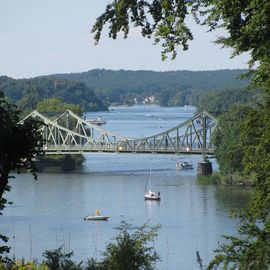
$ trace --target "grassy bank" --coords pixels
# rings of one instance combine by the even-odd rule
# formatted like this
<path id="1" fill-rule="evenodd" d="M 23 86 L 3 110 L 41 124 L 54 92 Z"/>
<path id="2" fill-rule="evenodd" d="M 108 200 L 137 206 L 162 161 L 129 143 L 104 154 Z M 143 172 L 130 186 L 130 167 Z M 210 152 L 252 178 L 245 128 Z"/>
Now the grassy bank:
<path id="1" fill-rule="evenodd" d="M 198 176 L 197 179 L 197 183 L 203 185 L 221 185 L 225 186 L 244 187 L 253 187 L 254 185 L 254 180 L 252 176 L 248 178 L 244 176 L 237 174 L 231 174 L 223 175 L 218 172 L 216 172 L 209 176 Z"/>

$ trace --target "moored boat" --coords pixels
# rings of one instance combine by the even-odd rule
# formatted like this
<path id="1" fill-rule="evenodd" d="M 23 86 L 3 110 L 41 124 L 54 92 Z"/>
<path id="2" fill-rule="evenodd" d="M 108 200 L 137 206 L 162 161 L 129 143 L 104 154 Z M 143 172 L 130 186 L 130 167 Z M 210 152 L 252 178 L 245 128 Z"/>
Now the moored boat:
<path id="1" fill-rule="evenodd" d="M 185 161 L 181 162 L 177 162 L 176 164 L 176 168 L 179 169 L 193 169 L 193 167 L 192 163 Z"/>

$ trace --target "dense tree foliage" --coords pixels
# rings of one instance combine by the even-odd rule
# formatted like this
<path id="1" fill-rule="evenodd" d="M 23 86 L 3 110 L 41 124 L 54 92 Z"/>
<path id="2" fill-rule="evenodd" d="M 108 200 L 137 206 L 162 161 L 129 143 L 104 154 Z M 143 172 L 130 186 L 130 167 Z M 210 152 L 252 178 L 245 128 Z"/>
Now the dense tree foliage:
<path id="1" fill-rule="evenodd" d="M 217 116 L 224 112 L 228 112 L 232 106 L 244 104 L 247 106 L 253 107 L 262 100 L 262 95 L 261 91 L 257 90 L 257 91 L 244 88 L 233 88 L 226 90 L 220 91 L 214 90 L 216 91 L 207 91 L 196 97 L 194 103 L 198 107 L 204 109 L 216 115 Z"/>
<path id="2" fill-rule="evenodd" d="M 67 252 L 69 253 L 64 252 L 62 247 L 58 248 L 58 249 L 50 251 L 51 250 L 47 250 L 42 254 L 45 258 L 42 265 L 46 266 L 46 268 L 51 269 L 59 269 L 74 270 L 81 270 L 83 269 L 82 264 L 82 263 L 83 262 L 79 263 L 74 262 L 71 258 L 73 256 L 73 252 Z"/>
<path id="3" fill-rule="evenodd" d="M 92 270 L 138 270 L 143 269 L 152 270 L 156 269 L 155 264 L 159 259 L 159 257 L 151 244 L 157 235 L 158 226 L 154 227 L 150 227 L 146 225 L 146 224 L 138 228 L 135 228 L 123 221 L 122 224 L 116 228 L 119 232 L 114 242 L 108 244 L 104 253 L 104 257 L 102 261 L 93 263 L 93 260 L 89 265 L 95 266 L 89 268 Z"/>
<path id="4" fill-rule="evenodd" d="M 270 107 L 264 104 L 256 108 L 239 108 L 238 114 L 242 121 L 235 118 L 229 119 L 230 114 L 222 117 L 228 119 L 227 130 L 234 126 L 234 121 L 238 121 L 240 131 L 238 135 L 232 137 L 239 139 L 239 143 L 236 142 L 235 151 L 240 150 L 241 172 L 247 175 L 255 175 L 255 191 L 254 196 L 248 207 L 240 212 L 233 212 L 232 216 L 237 217 L 240 221 L 238 228 L 238 232 L 240 236 L 226 236 L 227 241 L 216 250 L 216 255 L 209 265 L 208 269 L 231 269 L 269 269 L 270 261 L 270 220 L 269 216 L 270 200 L 270 159 L 269 155 L 270 143 L 269 137 L 270 127 L 269 121 Z M 233 147 L 230 143 L 227 149 L 229 153 Z M 236 158 L 237 154 L 232 154 L 232 158 Z M 221 133 L 226 136 L 227 131 Z M 227 144 L 224 142 L 224 148 Z M 230 161 L 226 160 L 227 164 Z"/>
<path id="5" fill-rule="evenodd" d="M 246 118 L 247 114 L 251 109 L 249 107 L 242 105 L 234 105 L 228 112 L 221 114 L 218 120 L 218 126 L 214 133 L 213 142 L 215 146 L 215 153 L 220 169 L 221 173 L 228 176 L 234 173 L 242 173 L 243 169 L 243 156 L 244 156 L 242 143 L 240 139 L 240 126 L 245 118 Z"/>
<path id="6" fill-rule="evenodd" d="M 88 87 L 83 83 L 58 79 L 41 78 L 27 79 L 16 80 L 8 77 L 0 77 L 0 88 L 5 94 L 12 102 L 16 102 L 18 106 L 21 110 L 32 110 L 36 107 L 37 103 L 43 100 L 48 98 L 55 97 L 62 98 L 65 102 L 69 103 L 73 103 L 79 105 L 86 111 L 106 110 L 107 106 L 97 97 L 93 90 Z"/>

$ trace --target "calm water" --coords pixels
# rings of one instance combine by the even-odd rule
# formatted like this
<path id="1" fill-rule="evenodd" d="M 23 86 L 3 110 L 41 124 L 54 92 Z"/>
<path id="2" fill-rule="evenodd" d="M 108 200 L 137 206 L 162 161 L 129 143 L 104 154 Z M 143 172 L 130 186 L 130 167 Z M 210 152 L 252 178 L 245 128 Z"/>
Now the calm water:
<path id="1" fill-rule="evenodd" d="M 146 222 L 153 225 L 161 224 L 159 235 L 154 245 L 162 260 L 158 265 L 159 269 L 173 270 L 178 269 L 189 270 L 198 268 L 196 261 L 195 253 L 198 249 L 205 262 L 209 261 L 212 257 L 218 241 L 222 241 L 222 234 L 235 233 L 237 222 L 228 218 L 229 209 L 242 207 L 249 201 L 250 191 L 246 190 L 209 186 L 204 186 L 196 184 L 196 169 L 187 171 L 175 171 L 175 164 L 179 156 L 171 155 L 112 154 L 90 154 L 85 156 L 86 160 L 82 167 L 71 173 L 64 173 L 57 170 L 39 173 L 38 181 L 33 180 L 30 174 L 22 174 L 18 176 L 11 183 L 12 189 L 7 198 L 15 203 L 7 207 L 0 219 L 1 232 L 10 236 L 11 255 L 28 259 L 35 258 L 42 259 L 42 252 L 46 249 L 53 249 L 63 245 L 65 249 L 74 251 L 74 260 L 85 260 L 90 257 L 99 258 L 107 243 L 114 237 L 116 232 L 114 228 L 120 224 L 122 219 L 134 225 L 141 225 Z M 98 116 L 105 118 L 108 122 L 105 128 L 130 137 L 140 137 L 154 134 L 179 124 L 194 114 L 195 108 L 188 107 L 186 111 L 182 108 L 163 108 L 152 106 L 138 106 L 136 107 L 114 107 L 110 113 L 87 114 L 87 118 L 94 118 Z M 162 194 L 161 202 L 144 201 L 143 194 L 150 167 L 152 171 L 152 188 Z M 84 221 L 83 217 L 88 214 L 94 212 L 97 207 L 102 213 L 112 217 L 106 222 L 98 222 Z M 194 156 L 191 161 L 195 164 L 200 161 L 200 157 Z M 218 168 L 213 160 L 214 169 Z"/>

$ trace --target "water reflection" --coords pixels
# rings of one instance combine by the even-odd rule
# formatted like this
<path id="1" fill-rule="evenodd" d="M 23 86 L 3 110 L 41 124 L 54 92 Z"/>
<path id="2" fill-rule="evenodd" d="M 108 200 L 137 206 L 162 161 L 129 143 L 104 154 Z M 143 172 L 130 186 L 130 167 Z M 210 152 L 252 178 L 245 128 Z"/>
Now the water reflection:
<path id="1" fill-rule="evenodd" d="M 162 201 L 157 201 L 145 200 L 145 205 L 148 215 L 148 217 L 147 222 L 151 220 L 156 214 L 159 211 L 157 211 L 160 206 L 161 202 Z"/>
<path id="2" fill-rule="evenodd" d="M 227 187 L 221 186 L 217 188 L 216 189 L 215 194 L 215 198 L 217 202 L 217 212 L 225 211 L 229 211 L 233 209 L 240 209 L 247 206 L 253 195 L 254 191 L 254 189 L 250 188 Z"/>

